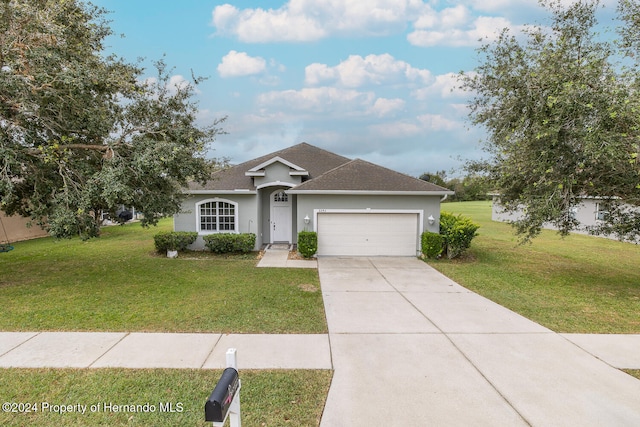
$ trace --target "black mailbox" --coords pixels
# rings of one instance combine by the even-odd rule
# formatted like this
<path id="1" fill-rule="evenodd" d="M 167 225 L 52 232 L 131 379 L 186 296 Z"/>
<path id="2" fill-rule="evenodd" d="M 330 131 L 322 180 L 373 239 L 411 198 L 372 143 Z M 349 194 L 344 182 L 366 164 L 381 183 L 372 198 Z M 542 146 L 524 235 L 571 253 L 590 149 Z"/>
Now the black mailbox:
<path id="1" fill-rule="evenodd" d="M 226 368 L 216 386 L 210 396 L 205 405 L 205 421 L 223 422 L 235 395 L 239 388 L 239 378 L 237 370 L 233 368 Z"/>

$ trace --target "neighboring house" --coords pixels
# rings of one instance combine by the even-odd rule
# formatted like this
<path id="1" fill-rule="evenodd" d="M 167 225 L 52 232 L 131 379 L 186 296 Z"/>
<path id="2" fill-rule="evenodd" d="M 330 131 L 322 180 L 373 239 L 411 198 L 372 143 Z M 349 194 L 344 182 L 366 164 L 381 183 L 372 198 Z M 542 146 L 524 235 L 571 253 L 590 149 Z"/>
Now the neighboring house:
<path id="1" fill-rule="evenodd" d="M 305 143 L 293 146 L 214 173 L 206 185 L 191 184 L 186 191 L 189 195 L 183 204 L 183 212 L 174 216 L 174 230 L 179 231 L 197 231 L 200 236 L 191 249 L 204 249 L 203 235 L 214 233 L 256 233 L 256 249 L 271 243 L 297 243 L 297 232 L 305 230 L 318 232 L 318 255 L 371 256 L 375 255 L 414 256 L 420 252 L 420 236 L 423 231 L 439 232 L 440 200 L 454 192 L 438 186 L 359 159 L 353 160 Z"/>
<path id="2" fill-rule="evenodd" d="M 0 211 L 0 233 L 0 243 L 14 242 L 48 236 L 49 234 L 43 229 L 28 218 L 25 218 L 19 215 L 7 216 L 4 211 Z M 32 226 L 28 226 L 31 222 Z"/>
<path id="3" fill-rule="evenodd" d="M 603 199 L 595 197 L 584 197 L 579 204 L 572 209 L 572 213 L 580 224 L 579 229 L 575 232 L 582 233 L 587 233 L 588 228 L 600 225 L 604 219 L 608 212 L 608 208 L 607 201 Z M 499 195 L 494 194 L 492 206 L 492 220 L 500 222 L 509 222 L 517 220 L 522 217 L 522 212 L 506 213 L 500 203 Z M 543 228 L 554 229 L 553 225 L 548 224 Z"/>

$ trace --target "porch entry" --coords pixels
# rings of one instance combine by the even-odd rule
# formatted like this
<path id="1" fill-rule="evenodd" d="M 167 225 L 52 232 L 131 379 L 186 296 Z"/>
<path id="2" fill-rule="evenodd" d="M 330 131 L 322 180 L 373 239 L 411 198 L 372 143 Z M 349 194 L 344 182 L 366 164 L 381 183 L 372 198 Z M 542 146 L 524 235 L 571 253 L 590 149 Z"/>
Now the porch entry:
<path id="1" fill-rule="evenodd" d="M 270 223 L 271 231 L 270 233 L 271 239 L 270 243 L 283 242 L 291 243 L 292 225 L 292 212 L 291 197 L 283 191 L 285 190 L 279 189 L 270 194 Z"/>

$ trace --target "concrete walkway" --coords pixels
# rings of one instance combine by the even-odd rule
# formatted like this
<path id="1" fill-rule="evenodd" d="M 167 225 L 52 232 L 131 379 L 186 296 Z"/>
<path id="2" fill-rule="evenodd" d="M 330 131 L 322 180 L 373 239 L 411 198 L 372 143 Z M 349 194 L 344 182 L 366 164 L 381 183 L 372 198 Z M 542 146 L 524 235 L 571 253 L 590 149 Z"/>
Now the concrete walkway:
<path id="1" fill-rule="evenodd" d="M 263 334 L 253 335 L 249 334 L 147 333 L 55 332 L 1 332 L 0 337 L 0 368 L 9 367 L 34 368 L 39 367 L 66 368 L 104 368 L 111 367 L 134 368 L 165 368 L 220 369 L 226 367 L 226 352 L 228 348 L 237 348 L 239 369 L 332 369 L 328 336 L 323 334 L 296 335 L 292 334 L 273 335 Z"/>
<path id="2" fill-rule="evenodd" d="M 296 268 L 317 268 L 317 262 L 315 259 L 307 260 L 292 260 L 288 259 L 290 249 L 290 245 L 276 244 L 272 244 L 267 247 L 263 254 L 263 256 L 256 267 Z"/>
<path id="3" fill-rule="evenodd" d="M 346 426 L 493 426 L 497 425 L 568 426 L 640 426 L 640 381 L 614 368 L 640 369 L 640 335 L 605 335 L 557 334 L 460 286 L 415 258 L 319 258 L 318 266 L 330 334 L 304 335 L 278 335 L 49 332 L 0 332 L 0 367 L 100 368 L 104 367 L 217 369 L 224 367 L 226 349 L 237 347 L 239 369 L 334 369 L 334 376 L 322 420 L 322 427 Z M 287 263 L 287 250 L 267 250 L 274 258 L 265 264 Z"/>
<path id="4" fill-rule="evenodd" d="M 640 381 L 618 370 L 593 355 L 598 353 L 605 358 L 607 342 L 596 344 L 589 336 L 557 334 L 458 285 L 420 261 L 412 258 L 319 258 L 319 270 L 330 335 L 330 342 L 335 372 L 321 424 L 325 427 L 342 426 L 528 426 L 640 426 Z M 631 353 L 638 355 L 639 335 L 626 341 Z M 618 363 L 627 365 L 635 363 L 609 355 Z"/>

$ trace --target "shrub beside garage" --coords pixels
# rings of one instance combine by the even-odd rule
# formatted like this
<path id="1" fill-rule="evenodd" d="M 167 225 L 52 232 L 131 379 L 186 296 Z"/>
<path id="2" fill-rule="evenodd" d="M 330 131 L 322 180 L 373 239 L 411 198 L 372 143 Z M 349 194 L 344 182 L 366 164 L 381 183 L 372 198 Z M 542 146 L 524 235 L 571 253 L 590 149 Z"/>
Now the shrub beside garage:
<path id="1" fill-rule="evenodd" d="M 477 232 L 479 225 L 472 222 L 471 219 L 462 215 L 456 215 L 446 212 L 442 212 L 440 218 L 440 233 L 424 232 L 421 237 L 421 249 L 424 256 L 428 258 L 437 258 L 444 254 L 449 260 L 458 257 L 469 248 L 474 237 L 477 236 Z"/>

